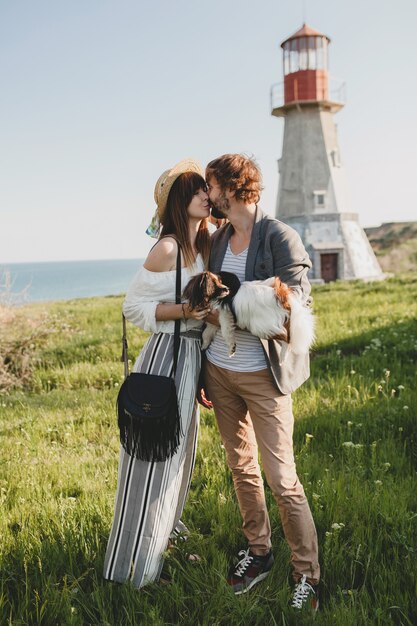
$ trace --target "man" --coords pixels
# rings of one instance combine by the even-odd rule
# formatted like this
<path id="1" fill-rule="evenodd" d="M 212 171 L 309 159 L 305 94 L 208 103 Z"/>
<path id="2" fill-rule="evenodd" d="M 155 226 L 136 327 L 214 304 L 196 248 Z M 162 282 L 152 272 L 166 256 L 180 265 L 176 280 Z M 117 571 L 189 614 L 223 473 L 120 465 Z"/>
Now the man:
<path id="1" fill-rule="evenodd" d="M 274 561 L 271 548 L 271 532 L 258 456 L 259 449 L 266 477 L 279 508 L 285 537 L 290 547 L 295 584 L 291 605 L 298 609 L 318 607 L 317 587 L 320 575 L 316 529 L 304 491 L 296 473 L 293 450 L 293 419 L 291 393 L 309 377 L 309 357 L 288 352 L 281 363 L 282 341 L 261 340 L 245 331 L 236 330 L 237 347 L 235 356 L 230 358 L 222 334 L 218 332 L 206 352 L 205 387 L 213 406 L 231 471 L 243 521 L 243 530 L 248 541 L 248 549 L 239 552 L 240 561 L 229 570 L 227 581 L 236 594 L 244 593 L 268 575 Z M 257 280 L 277 276 L 307 300 L 311 291 L 307 275 L 311 263 L 299 236 L 293 229 L 263 213 L 257 204 L 262 187 L 260 170 L 253 160 L 238 154 L 226 154 L 210 162 L 205 170 L 213 217 L 227 218 L 228 222 L 213 234 L 209 268 L 212 272 L 227 271 L 235 273 L 240 280 Z M 216 323 L 215 314 L 210 314 L 206 321 Z"/>

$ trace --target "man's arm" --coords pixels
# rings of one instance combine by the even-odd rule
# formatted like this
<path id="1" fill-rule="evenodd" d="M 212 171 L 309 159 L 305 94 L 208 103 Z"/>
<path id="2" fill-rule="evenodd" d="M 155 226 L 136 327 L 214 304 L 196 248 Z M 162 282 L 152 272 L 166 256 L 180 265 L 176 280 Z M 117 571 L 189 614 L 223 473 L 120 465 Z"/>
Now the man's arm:
<path id="1" fill-rule="evenodd" d="M 300 237 L 296 231 L 287 226 L 284 228 L 276 228 L 271 235 L 270 242 L 270 246 L 273 259 L 274 275 L 277 276 L 290 287 L 300 292 L 307 301 L 311 291 L 311 286 L 307 276 L 309 270 L 312 266 L 310 259 Z"/>

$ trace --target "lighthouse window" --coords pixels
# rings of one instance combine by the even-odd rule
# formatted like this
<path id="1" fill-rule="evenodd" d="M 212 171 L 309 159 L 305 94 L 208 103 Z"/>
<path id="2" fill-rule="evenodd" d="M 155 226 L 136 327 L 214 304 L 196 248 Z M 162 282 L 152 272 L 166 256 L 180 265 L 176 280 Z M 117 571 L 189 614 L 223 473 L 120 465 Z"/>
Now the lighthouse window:
<path id="1" fill-rule="evenodd" d="M 314 194 L 315 206 L 318 208 L 322 208 L 325 206 L 326 192 L 326 191 L 322 190 L 324 191 L 314 191 L 313 194 Z"/>
<path id="2" fill-rule="evenodd" d="M 327 68 L 327 39 L 323 37 L 321 38 L 317 38 L 317 69 L 321 69 L 326 70 Z"/>
<path id="3" fill-rule="evenodd" d="M 313 70 L 317 69 L 317 61 L 316 46 L 316 42 L 317 38 L 315 37 L 308 37 L 308 68 Z"/>
<path id="4" fill-rule="evenodd" d="M 290 71 L 291 73 L 295 72 L 299 70 L 299 59 L 298 44 L 298 40 L 294 40 L 291 42 L 290 61 Z"/>
<path id="5" fill-rule="evenodd" d="M 302 37 L 301 39 L 300 37 L 300 53 L 299 60 L 300 70 L 306 70 L 308 66 L 308 56 L 307 43 L 307 39 L 306 37 Z"/>
<path id="6" fill-rule="evenodd" d="M 333 167 L 339 167 L 341 166 L 339 153 L 338 150 L 332 150 L 330 153 L 330 154 L 332 161 Z"/>
<path id="7" fill-rule="evenodd" d="M 284 75 L 286 75 L 290 73 L 290 43 L 286 43 L 284 47 Z"/>

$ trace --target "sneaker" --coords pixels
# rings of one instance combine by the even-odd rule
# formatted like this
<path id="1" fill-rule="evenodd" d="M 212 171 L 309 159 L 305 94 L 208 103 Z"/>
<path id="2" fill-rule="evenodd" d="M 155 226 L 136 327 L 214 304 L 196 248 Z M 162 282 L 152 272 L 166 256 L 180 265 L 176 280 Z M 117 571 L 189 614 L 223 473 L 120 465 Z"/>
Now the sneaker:
<path id="1" fill-rule="evenodd" d="M 236 565 L 230 569 L 227 578 L 227 582 L 233 589 L 235 595 L 239 595 L 248 591 L 257 583 L 263 580 L 269 574 L 274 562 L 274 558 L 271 550 L 266 556 L 260 556 L 252 554 L 249 548 L 246 550 L 241 550 L 238 555 L 241 559 Z"/>
<path id="2" fill-rule="evenodd" d="M 292 597 L 291 607 L 298 610 L 309 609 L 315 612 L 317 611 L 319 606 L 318 585 L 313 585 L 307 582 L 305 574 L 295 586 Z"/>

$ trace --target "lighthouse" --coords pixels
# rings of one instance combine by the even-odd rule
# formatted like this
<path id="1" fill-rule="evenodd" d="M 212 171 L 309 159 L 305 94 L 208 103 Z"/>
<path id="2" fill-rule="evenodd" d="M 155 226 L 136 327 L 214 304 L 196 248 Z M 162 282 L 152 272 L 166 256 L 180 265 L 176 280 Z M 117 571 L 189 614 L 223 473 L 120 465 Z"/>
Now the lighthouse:
<path id="1" fill-rule="evenodd" d="M 338 279 L 382 279 L 383 274 L 365 233 L 359 224 L 358 215 L 351 208 L 343 163 L 340 152 L 334 116 L 345 104 L 345 83 L 328 80 L 328 59 L 329 37 L 305 24 L 300 29 L 282 43 L 284 82 L 271 87 L 271 105 L 272 115 L 284 118 L 284 129 L 282 155 L 278 162 L 279 172 L 279 185 L 276 209 L 276 217 L 294 228 L 300 235 L 313 263 L 311 278 L 327 282 Z"/>

